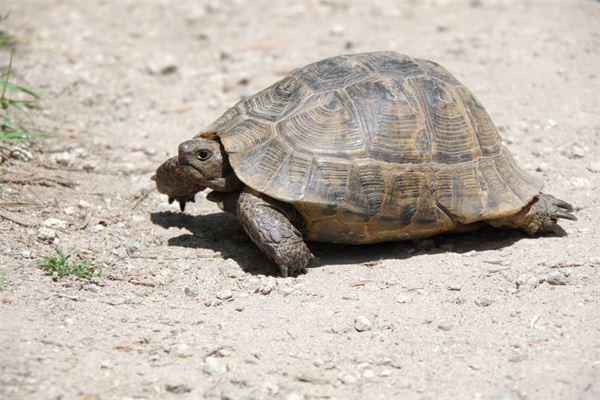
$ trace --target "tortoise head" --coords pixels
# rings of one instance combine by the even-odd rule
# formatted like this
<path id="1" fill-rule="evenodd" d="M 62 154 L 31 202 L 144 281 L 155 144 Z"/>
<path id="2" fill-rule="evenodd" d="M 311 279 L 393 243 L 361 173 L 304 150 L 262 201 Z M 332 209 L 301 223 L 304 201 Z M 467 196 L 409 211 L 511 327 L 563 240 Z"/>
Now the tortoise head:
<path id="1" fill-rule="evenodd" d="M 200 138 L 197 138 L 181 143 L 178 150 L 178 161 L 181 168 L 190 178 L 195 180 L 199 184 L 221 192 L 228 192 L 241 190 L 243 183 L 238 179 L 229 163 L 227 155 L 221 143 L 217 139 Z"/>

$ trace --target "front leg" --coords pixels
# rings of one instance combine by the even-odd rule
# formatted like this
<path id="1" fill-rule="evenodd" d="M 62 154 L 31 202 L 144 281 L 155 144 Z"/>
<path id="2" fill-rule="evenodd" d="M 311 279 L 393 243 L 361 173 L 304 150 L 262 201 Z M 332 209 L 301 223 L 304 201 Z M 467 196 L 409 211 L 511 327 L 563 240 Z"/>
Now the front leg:
<path id="1" fill-rule="evenodd" d="M 255 244 L 274 262 L 280 267 L 282 276 L 295 275 L 306 271 L 306 267 L 314 257 L 305 243 L 300 232 L 290 221 L 291 213 L 287 205 L 248 189 L 244 189 L 240 194 L 237 204 L 237 214 L 245 231 Z"/>

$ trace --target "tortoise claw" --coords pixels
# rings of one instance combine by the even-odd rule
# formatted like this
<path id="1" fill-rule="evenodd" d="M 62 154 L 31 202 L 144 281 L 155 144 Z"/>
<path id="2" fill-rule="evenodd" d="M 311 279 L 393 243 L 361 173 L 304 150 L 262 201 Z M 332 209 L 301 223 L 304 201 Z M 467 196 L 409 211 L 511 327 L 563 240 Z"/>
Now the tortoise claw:
<path id="1" fill-rule="evenodd" d="M 168 199 L 168 203 L 171 204 L 173 203 L 175 199 L 173 197 L 169 196 Z"/>
<path id="2" fill-rule="evenodd" d="M 569 203 L 563 200 L 557 199 L 555 205 L 560 208 L 570 211 L 574 211 L 574 207 Z"/>
<path id="3" fill-rule="evenodd" d="M 178 200 L 181 212 L 184 212 L 185 211 L 186 201 L 182 200 Z"/>
<path id="4" fill-rule="evenodd" d="M 561 218 L 570 220 L 577 221 L 577 217 L 567 212 L 557 210 L 552 214 L 557 218 Z"/>

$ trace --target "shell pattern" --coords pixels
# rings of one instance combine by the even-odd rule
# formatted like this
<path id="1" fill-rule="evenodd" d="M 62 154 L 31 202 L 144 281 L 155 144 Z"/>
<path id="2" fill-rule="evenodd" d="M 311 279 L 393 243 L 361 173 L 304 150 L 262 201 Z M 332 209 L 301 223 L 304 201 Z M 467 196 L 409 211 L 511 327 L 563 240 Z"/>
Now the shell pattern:
<path id="1" fill-rule="evenodd" d="M 199 135 L 205 136 L 217 134 L 228 154 L 230 162 L 239 178 L 249 186 L 272 197 L 292 204 L 305 219 L 307 240 L 357 244 L 424 237 L 453 229 L 458 225 L 513 214 L 541 192 L 542 184 L 516 166 L 487 113 L 475 97 L 446 70 L 434 62 L 411 58 L 391 51 L 341 56 L 327 59 L 299 68 L 279 82 L 234 106 Z"/>

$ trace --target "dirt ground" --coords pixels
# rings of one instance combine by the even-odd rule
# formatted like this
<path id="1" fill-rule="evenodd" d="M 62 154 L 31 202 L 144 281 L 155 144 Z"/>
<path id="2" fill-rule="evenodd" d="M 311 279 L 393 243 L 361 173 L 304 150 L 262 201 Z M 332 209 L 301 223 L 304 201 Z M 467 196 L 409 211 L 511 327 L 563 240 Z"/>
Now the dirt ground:
<path id="1" fill-rule="evenodd" d="M 600 399 L 600 205 L 600 69 L 600 3 L 591 1 L 520 2 L 289 2 L 229 1 L 225 2 L 9 1 L 0 3 L 0 11 L 11 13 L 5 25 L 19 40 L 14 66 L 16 81 L 43 90 L 43 109 L 32 114 L 37 126 L 55 135 L 42 143 L 34 162 L 9 162 L 0 199 L 0 271 L 5 275 L 0 292 L 0 399 L 319 399 Z M 473 91 L 488 110 L 521 167 L 546 181 L 545 191 L 576 204 L 579 221 L 562 223 L 569 236 L 531 238 L 519 233 L 487 229 L 473 234 L 447 235 L 424 241 L 356 247 L 310 244 L 318 259 L 304 276 L 283 279 L 244 234 L 237 221 L 201 197 L 182 214 L 155 190 L 149 178 L 157 166 L 188 139 L 238 100 L 269 85 L 297 67 L 328 56 L 375 50 L 392 50 L 440 62 Z M 103 268 L 104 279 L 98 284 L 67 278 L 53 282 L 40 267 L 42 257 L 54 254 L 54 248 Z M 356 319 L 370 322 L 369 330 L 357 332 Z M 0 63 L 5 66 L 9 56 L 3 51 Z"/>

